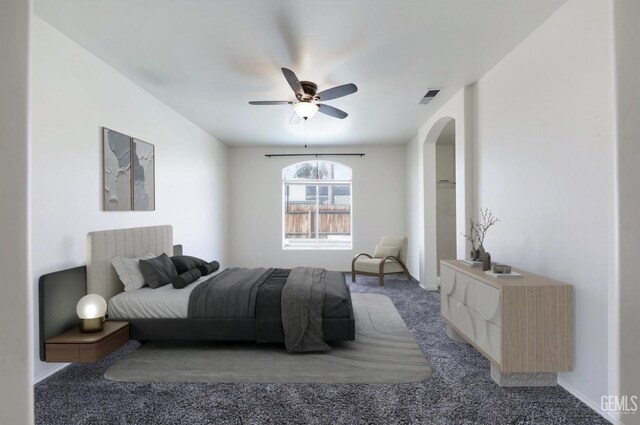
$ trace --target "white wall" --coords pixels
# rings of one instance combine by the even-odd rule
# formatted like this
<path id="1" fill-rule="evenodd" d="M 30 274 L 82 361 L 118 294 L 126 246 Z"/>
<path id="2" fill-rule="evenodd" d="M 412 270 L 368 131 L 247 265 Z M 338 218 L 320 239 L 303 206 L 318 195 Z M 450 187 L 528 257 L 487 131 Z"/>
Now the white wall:
<path id="1" fill-rule="evenodd" d="M 616 229 L 618 261 L 616 273 L 619 279 L 619 291 L 613 291 L 614 299 L 614 307 L 619 301 L 619 311 L 614 312 L 618 317 L 614 319 L 611 339 L 619 343 L 619 353 L 612 351 L 613 360 L 619 368 L 619 393 L 624 396 L 640 395 L 640 368 L 638 368 L 638 353 L 640 349 L 640 287 L 638 283 L 637 258 L 640 251 L 640 222 L 637 215 L 640 210 L 640 168 L 637 163 L 640 158 L 640 121 L 638 115 L 640 108 L 640 53 L 638 49 L 640 42 L 640 29 L 636 21 L 640 13 L 640 3 L 636 0 L 616 0 L 614 4 L 616 54 L 617 116 L 618 141 L 617 146 L 617 214 L 619 222 Z M 633 415 L 626 415 L 621 418 L 625 424 L 640 424 L 640 412 Z"/>
<path id="2" fill-rule="evenodd" d="M 608 290 L 613 283 L 614 179 L 613 77 L 611 60 L 612 34 L 610 1 L 598 0 L 570 0 L 475 85 L 475 139 L 477 207 L 489 207 L 502 220 L 488 233 L 484 246 L 496 261 L 508 263 L 573 285 L 575 304 L 575 359 L 573 372 L 559 374 L 559 383 L 598 409 L 601 396 L 609 394 L 608 375 Z"/>
<path id="3" fill-rule="evenodd" d="M 422 228 L 421 211 L 419 207 L 419 194 L 421 187 L 419 177 L 419 169 L 420 163 L 416 158 L 418 147 L 418 137 L 417 135 L 406 145 L 405 152 L 405 175 L 406 201 L 405 216 L 408 241 L 408 252 L 412 255 L 407 261 L 407 267 L 413 276 L 420 280 L 420 268 L 421 248 L 420 236 L 422 233 Z"/>
<path id="4" fill-rule="evenodd" d="M 226 262 L 225 248 L 227 244 L 227 147 L 86 51 L 38 17 L 33 16 L 32 41 L 32 167 L 31 226 L 33 286 L 41 274 L 85 264 L 85 238 L 89 231 L 117 228 L 169 224 L 174 225 L 174 242 L 184 244 L 185 253 Z M 156 210 L 152 212 L 103 212 L 102 207 L 102 125 L 154 144 L 156 149 Z M 39 362 L 36 342 L 35 379 L 49 373 L 54 366 Z M 37 290 L 33 302 L 37 308 Z"/>
<path id="5" fill-rule="evenodd" d="M 406 235 L 405 218 L 405 164 L 404 147 L 312 148 L 306 149 L 295 148 L 231 148 L 229 165 L 230 193 L 230 260 L 228 266 L 243 266 L 290 267 L 306 265 L 345 271 L 350 270 L 352 257 L 359 252 L 372 253 L 382 235 Z M 364 152 L 364 157 L 331 156 L 321 158 L 345 164 L 353 169 L 352 191 L 353 225 L 353 250 L 282 250 L 282 169 L 286 166 L 314 158 L 296 157 L 264 157 L 269 153 L 301 153 L 332 152 Z"/>
<path id="6" fill-rule="evenodd" d="M 33 392 L 32 387 L 33 365 L 32 361 L 31 288 L 29 280 L 28 195 L 29 178 L 28 174 L 29 164 L 28 57 L 31 2 L 22 0 L 5 0 L 0 3 L 0 124 L 0 212 L 0 269 L 2 273 L 0 285 L 0 422 L 7 424 L 27 424 L 33 422 Z"/>

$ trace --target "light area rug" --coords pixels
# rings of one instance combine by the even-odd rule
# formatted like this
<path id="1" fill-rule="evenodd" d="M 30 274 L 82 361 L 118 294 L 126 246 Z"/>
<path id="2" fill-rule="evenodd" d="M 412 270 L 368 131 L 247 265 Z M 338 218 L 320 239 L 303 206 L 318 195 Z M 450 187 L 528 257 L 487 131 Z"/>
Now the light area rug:
<path id="1" fill-rule="evenodd" d="M 353 293 L 356 337 L 354 341 L 332 343 L 332 351 L 322 353 L 288 354 L 282 344 L 233 343 L 208 342 L 196 343 L 175 343 L 150 342 L 133 351 L 108 369 L 104 374 L 107 379 L 126 382 L 194 382 L 217 383 L 310 383 L 389 384 L 421 382 L 431 377 L 431 367 L 392 302 L 387 296 L 378 294 Z"/>

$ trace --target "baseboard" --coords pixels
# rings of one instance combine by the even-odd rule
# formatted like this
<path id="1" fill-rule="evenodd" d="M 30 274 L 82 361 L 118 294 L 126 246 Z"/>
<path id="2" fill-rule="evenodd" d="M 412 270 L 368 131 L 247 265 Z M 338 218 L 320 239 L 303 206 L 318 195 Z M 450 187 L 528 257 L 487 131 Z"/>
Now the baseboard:
<path id="1" fill-rule="evenodd" d="M 574 396 L 584 403 L 590 408 L 600 415 L 606 420 L 615 425 L 624 425 L 619 418 L 615 417 L 609 413 L 602 411 L 599 404 L 592 401 L 579 391 L 573 387 L 562 380 L 558 379 L 557 383 L 566 390 Z"/>
<path id="2" fill-rule="evenodd" d="M 421 282 L 420 285 L 423 289 L 430 291 L 438 291 L 438 286 L 436 285 L 434 286 L 430 285 L 426 285 Z"/>
<path id="3" fill-rule="evenodd" d="M 60 365 L 47 372 L 43 373 L 43 374 L 36 377 L 34 377 L 34 385 L 54 374 L 60 371 L 70 365 L 70 363 L 63 363 L 65 364 L 60 364 Z"/>

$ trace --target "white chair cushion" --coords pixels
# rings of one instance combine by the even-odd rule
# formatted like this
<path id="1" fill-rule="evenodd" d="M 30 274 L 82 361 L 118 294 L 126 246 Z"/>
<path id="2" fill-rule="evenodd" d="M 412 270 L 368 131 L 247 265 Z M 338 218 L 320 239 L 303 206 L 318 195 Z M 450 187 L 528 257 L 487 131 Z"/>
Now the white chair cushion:
<path id="1" fill-rule="evenodd" d="M 392 256 L 397 257 L 399 253 L 401 247 L 397 246 L 377 245 L 376 246 L 373 256 L 375 258 L 383 258 L 388 256 Z"/>
<path id="2" fill-rule="evenodd" d="M 372 273 L 379 273 L 379 269 L 382 258 L 373 258 L 361 257 L 357 259 L 353 267 L 357 271 Z M 397 262 L 393 260 L 386 260 L 384 267 L 384 273 L 398 273 L 403 272 L 402 266 Z"/>

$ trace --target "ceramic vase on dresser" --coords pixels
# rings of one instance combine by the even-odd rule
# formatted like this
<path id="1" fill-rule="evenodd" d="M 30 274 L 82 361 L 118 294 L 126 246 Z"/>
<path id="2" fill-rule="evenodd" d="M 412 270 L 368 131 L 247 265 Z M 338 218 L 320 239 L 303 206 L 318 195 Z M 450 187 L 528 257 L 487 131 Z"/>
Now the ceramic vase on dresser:
<path id="1" fill-rule="evenodd" d="M 485 251 L 482 258 L 482 269 L 483 271 L 487 271 L 491 269 L 491 257 L 490 253 Z"/>

